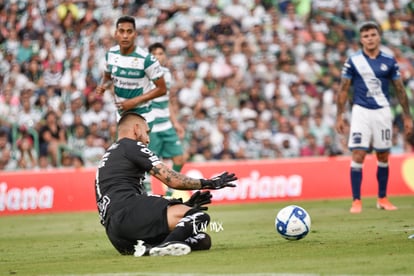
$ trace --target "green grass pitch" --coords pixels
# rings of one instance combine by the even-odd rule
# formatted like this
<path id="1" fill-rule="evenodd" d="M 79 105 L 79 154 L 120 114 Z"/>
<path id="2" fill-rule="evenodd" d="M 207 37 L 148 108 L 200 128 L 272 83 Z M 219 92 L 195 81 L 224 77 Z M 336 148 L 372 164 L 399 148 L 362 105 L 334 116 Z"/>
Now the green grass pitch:
<path id="1" fill-rule="evenodd" d="M 189 255 L 178 257 L 142 257 L 122 256 L 117 253 L 107 239 L 95 212 L 60 214 L 7 216 L 0 217 L 0 275 L 201 275 L 374 275 L 414 275 L 414 239 L 408 239 L 409 235 L 414 234 L 414 201 L 412 196 L 395 196 L 390 198 L 400 209 L 389 212 L 375 209 L 375 198 L 363 198 L 363 212 L 359 214 L 349 214 L 350 200 L 292 201 L 279 201 L 270 203 L 210 206 L 209 211 L 213 225 L 207 229 L 213 240 L 212 250 L 201 252 L 193 252 Z M 283 206 L 294 204 L 304 207 L 312 218 L 311 232 L 304 239 L 297 241 L 288 241 L 280 237 L 275 230 L 274 220 L 277 213 Z"/>

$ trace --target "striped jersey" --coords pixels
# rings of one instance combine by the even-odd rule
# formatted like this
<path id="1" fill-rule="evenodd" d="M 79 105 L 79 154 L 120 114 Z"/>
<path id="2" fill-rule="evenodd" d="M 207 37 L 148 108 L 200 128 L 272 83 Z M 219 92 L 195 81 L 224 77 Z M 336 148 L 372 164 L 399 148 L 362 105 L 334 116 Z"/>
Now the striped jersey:
<path id="1" fill-rule="evenodd" d="M 172 75 L 170 71 L 167 67 L 161 67 L 164 73 L 164 78 L 166 83 L 167 91 L 165 95 L 153 99 L 151 104 L 153 117 L 154 117 L 153 125 L 151 131 L 154 132 L 159 132 L 173 127 L 173 126 L 170 120 L 169 100 L 169 96 L 170 90 L 172 83 Z"/>
<path id="2" fill-rule="evenodd" d="M 377 109 L 391 105 L 390 104 L 390 92 L 389 90 L 390 80 L 395 80 L 400 78 L 400 74 L 399 67 L 394 57 L 393 57 L 382 52 L 374 59 L 370 58 L 361 50 L 349 57 L 344 64 L 342 70 L 342 77 L 348 79 L 352 79 L 353 91 L 353 103 L 369 109 Z"/>
<path id="3" fill-rule="evenodd" d="M 156 58 L 143 49 L 137 46 L 134 52 L 128 55 L 121 55 L 119 44 L 109 49 L 105 57 L 105 72 L 110 73 L 113 82 L 116 101 L 122 101 L 139 96 L 156 87 L 153 82 L 163 76 L 164 72 Z M 149 121 L 148 115 L 151 110 L 150 102 L 142 104 L 131 110 L 144 116 Z"/>

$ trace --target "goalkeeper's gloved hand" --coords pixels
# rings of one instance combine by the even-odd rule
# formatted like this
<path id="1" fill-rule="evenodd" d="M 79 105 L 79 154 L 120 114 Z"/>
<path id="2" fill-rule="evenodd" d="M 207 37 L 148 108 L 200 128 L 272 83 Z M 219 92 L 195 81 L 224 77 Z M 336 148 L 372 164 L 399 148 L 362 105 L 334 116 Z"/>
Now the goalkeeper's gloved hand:
<path id="1" fill-rule="evenodd" d="M 236 185 L 232 183 L 228 183 L 239 179 L 234 175 L 236 174 L 232 173 L 225 172 L 220 175 L 210 179 L 200 179 L 201 183 L 201 189 L 213 189 L 213 190 L 217 189 L 221 189 L 227 187 L 236 187 Z"/>
<path id="2" fill-rule="evenodd" d="M 210 191 L 206 191 L 202 192 L 198 191 L 192 195 L 188 201 L 184 202 L 184 204 L 188 206 L 196 209 L 205 211 L 208 210 L 208 207 L 204 206 L 205 205 L 212 203 L 211 202 L 212 195 L 211 195 Z"/>

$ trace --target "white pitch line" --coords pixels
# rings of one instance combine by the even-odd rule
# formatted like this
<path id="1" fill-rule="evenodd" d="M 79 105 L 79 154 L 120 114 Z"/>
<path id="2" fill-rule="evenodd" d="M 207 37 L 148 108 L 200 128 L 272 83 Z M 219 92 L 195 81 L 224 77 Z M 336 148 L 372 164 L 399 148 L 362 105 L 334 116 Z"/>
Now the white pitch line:
<path id="1" fill-rule="evenodd" d="M 388 231 L 397 232 L 403 232 L 410 231 L 414 231 L 414 228 L 406 228 L 402 229 L 391 229 Z"/>

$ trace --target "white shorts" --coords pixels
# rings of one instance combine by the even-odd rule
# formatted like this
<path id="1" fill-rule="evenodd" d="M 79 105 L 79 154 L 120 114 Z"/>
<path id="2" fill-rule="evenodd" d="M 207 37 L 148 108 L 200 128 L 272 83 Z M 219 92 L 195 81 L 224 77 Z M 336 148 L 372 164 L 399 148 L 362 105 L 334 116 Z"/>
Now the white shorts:
<path id="1" fill-rule="evenodd" d="M 382 152 L 390 149 L 392 145 L 392 120 L 393 120 L 390 107 L 386 107 L 379 109 L 368 109 L 357 105 L 353 105 L 352 110 L 350 130 L 348 145 L 349 149 L 360 149 L 367 150 L 372 147 L 376 151 Z"/>

